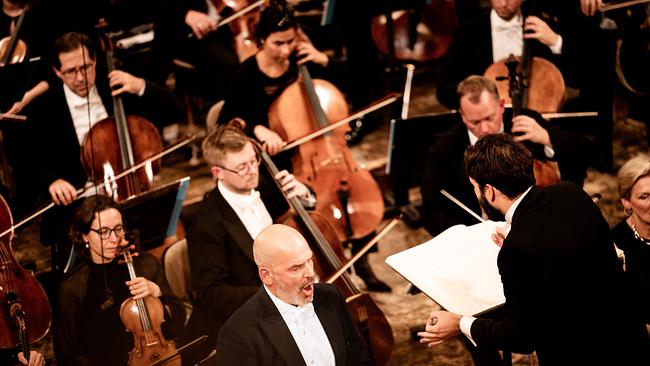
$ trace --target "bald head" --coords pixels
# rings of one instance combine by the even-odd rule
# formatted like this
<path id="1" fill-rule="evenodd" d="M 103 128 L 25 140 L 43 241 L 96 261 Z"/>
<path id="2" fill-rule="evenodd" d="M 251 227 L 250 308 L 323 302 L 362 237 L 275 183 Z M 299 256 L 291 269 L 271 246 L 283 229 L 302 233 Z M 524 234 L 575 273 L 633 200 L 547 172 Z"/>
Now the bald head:
<path id="1" fill-rule="evenodd" d="M 278 256 L 288 255 L 290 256 L 295 253 L 308 246 L 306 241 L 300 232 L 288 226 L 280 224 L 275 224 L 266 228 L 260 232 L 254 241 L 253 248 L 254 260 L 258 267 L 261 266 L 273 267 L 278 261 Z"/>
<path id="2" fill-rule="evenodd" d="M 312 300 L 313 292 L 314 274 L 312 258 L 313 253 L 303 236 L 297 231 L 289 226 L 276 224 L 263 229 L 254 240 L 253 249 L 254 258 L 257 265 L 260 278 L 269 291 L 282 300 L 293 305 L 304 305 Z"/>

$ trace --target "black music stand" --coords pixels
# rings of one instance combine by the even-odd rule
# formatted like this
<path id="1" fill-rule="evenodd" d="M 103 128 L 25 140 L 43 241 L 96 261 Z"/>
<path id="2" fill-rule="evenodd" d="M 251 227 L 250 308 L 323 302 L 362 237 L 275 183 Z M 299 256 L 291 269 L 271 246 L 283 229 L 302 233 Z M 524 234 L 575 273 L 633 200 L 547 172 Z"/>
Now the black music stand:
<path id="1" fill-rule="evenodd" d="M 390 126 L 386 173 L 391 180 L 394 204 L 404 215 L 404 221 L 415 226 L 419 221 L 419 212 L 417 208 L 422 202 L 411 203 L 408 196 L 408 190 L 421 185 L 423 173 L 429 163 L 428 158 L 429 150 L 438 136 L 444 133 L 457 123 L 462 123 L 456 110 L 421 116 L 405 119 L 392 120 Z"/>
<path id="2" fill-rule="evenodd" d="M 126 227 L 133 235 L 141 250 L 148 251 L 161 245 L 166 237 L 174 235 L 184 199 L 189 185 L 190 177 L 185 177 L 120 203 L 120 207 Z"/>

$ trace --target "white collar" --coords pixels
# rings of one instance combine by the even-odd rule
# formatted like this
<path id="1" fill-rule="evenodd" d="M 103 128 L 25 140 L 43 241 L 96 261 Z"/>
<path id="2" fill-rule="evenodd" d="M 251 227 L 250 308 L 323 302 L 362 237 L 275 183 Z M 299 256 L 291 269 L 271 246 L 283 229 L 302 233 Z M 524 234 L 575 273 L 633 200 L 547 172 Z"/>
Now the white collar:
<path id="1" fill-rule="evenodd" d="M 226 201 L 231 205 L 235 205 L 241 208 L 248 208 L 256 200 L 260 197 L 259 192 L 255 190 L 251 190 L 248 194 L 241 194 L 230 191 L 220 180 L 217 183 L 217 187 L 220 192 Z"/>
<path id="2" fill-rule="evenodd" d="M 64 83 L 63 85 L 64 93 L 66 99 L 70 108 L 76 108 L 81 107 L 86 105 L 88 100 L 93 101 L 97 99 L 101 100 L 98 93 L 96 86 L 93 86 L 90 91 L 88 98 L 84 97 L 81 97 L 75 93 Z"/>
<path id="3" fill-rule="evenodd" d="M 532 188 L 534 186 L 531 186 L 523 193 L 516 199 L 507 211 L 505 215 L 505 219 L 508 224 L 512 224 L 512 219 L 515 211 L 518 206 L 522 200 L 528 193 Z"/>
<path id="4" fill-rule="evenodd" d="M 470 146 L 474 146 L 477 141 L 478 141 L 478 137 L 474 134 L 468 129 L 467 130 L 468 136 L 469 138 Z M 504 131 L 504 125 L 502 121 L 500 129 L 498 133 L 503 133 Z"/>
<path id="5" fill-rule="evenodd" d="M 490 13 L 490 19 L 491 25 L 493 29 L 503 29 L 510 28 L 521 27 L 523 23 L 523 18 L 521 12 L 508 21 L 505 20 L 498 16 L 498 15 L 493 8 Z"/>
<path id="6" fill-rule="evenodd" d="M 288 303 L 277 297 L 264 285 L 263 286 L 265 290 L 280 313 L 283 315 L 296 316 L 304 314 L 311 316 L 315 316 L 315 314 L 313 306 L 313 302 L 300 306 L 296 306 Z"/>

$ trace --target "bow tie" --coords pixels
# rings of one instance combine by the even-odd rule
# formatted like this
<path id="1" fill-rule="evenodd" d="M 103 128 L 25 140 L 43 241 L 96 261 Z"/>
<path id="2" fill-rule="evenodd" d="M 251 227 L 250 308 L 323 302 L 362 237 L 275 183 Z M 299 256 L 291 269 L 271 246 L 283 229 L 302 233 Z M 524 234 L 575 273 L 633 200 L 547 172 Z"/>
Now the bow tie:
<path id="1" fill-rule="evenodd" d="M 246 195 L 238 195 L 236 203 L 239 206 L 243 209 L 247 209 L 253 206 L 254 203 L 258 200 L 260 200 L 260 195 L 259 191 L 255 190 L 253 190 L 250 195 L 244 196 Z"/>
<path id="2" fill-rule="evenodd" d="M 287 311 L 288 319 L 295 322 L 299 320 L 301 317 L 305 317 L 312 318 L 316 316 L 314 309 L 313 303 L 311 302 L 305 305 L 297 307 L 293 307 L 291 310 Z"/>
<path id="3" fill-rule="evenodd" d="M 501 22 L 496 24 L 495 25 L 495 29 L 498 31 L 507 31 L 518 32 L 521 28 L 522 30 L 522 26 L 520 23 L 516 22 Z"/>

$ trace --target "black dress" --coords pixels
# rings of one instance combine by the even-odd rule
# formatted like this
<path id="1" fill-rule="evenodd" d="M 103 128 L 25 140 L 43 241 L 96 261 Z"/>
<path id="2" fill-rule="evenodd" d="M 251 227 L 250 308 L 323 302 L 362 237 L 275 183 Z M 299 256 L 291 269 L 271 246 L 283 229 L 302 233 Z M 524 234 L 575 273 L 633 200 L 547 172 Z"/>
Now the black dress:
<path id="1" fill-rule="evenodd" d="M 84 263 L 78 269 L 64 277 L 59 288 L 53 333 L 55 355 L 58 363 L 64 365 L 127 365 L 128 354 L 133 348 L 133 336 L 126 331 L 119 314 L 121 304 L 130 296 L 128 288 L 125 283 L 129 278 L 127 266 L 114 261 L 107 264 Z M 138 257 L 134 257 L 134 267 L 137 275 L 144 277 L 158 284 L 163 294 L 160 298 L 165 308 L 165 320 L 162 324 L 162 329 L 166 339 L 179 334 L 185 318 L 184 308 L 181 302 L 171 295 L 171 291 L 163 275 L 162 268 L 156 258 L 146 253 L 141 253 Z M 110 300 L 107 294 L 106 287 L 111 293 Z"/>
<path id="2" fill-rule="evenodd" d="M 612 236 L 614 241 L 619 248 L 624 251 L 626 264 L 626 275 L 632 287 L 633 294 L 637 296 L 635 303 L 639 305 L 639 309 L 642 313 L 643 318 L 646 324 L 650 324 L 650 245 L 635 237 L 634 232 L 624 219 L 612 229 Z"/>

